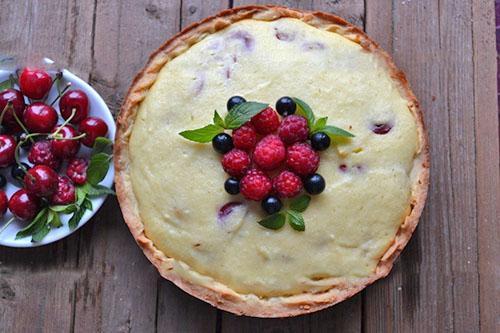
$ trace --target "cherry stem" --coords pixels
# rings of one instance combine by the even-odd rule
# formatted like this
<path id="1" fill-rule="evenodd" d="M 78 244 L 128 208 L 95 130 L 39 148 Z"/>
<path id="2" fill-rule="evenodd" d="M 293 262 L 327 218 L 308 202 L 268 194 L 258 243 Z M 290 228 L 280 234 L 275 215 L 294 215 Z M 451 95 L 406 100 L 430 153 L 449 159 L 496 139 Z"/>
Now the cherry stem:
<path id="1" fill-rule="evenodd" d="M 26 128 L 22 122 L 18 117 L 16 113 L 17 112 L 13 112 L 13 115 L 16 121 L 23 130 L 27 135 L 28 137 L 30 133 Z M 34 141 L 31 137 L 29 138 L 32 143 L 34 143 Z"/>
<path id="2" fill-rule="evenodd" d="M 19 141 L 16 146 L 15 151 L 15 160 L 18 165 L 23 168 L 24 171 L 26 172 L 26 171 L 23 165 L 21 164 L 19 154 L 20 147 L 25 143 L 28 139 L 34 142 L 32 138 L 38 136 L 48 135 L 44 133 L 31 133 L 27 135 L 26 136 L 26 137 Z"/>
<path id="3" fill-rule="evenodd" d="M 50 106 L 53 106 L 67 90 L 71 87 L 71 83 L 69 82 L 68 82 L 65 87 L 64 87 L 62 91 L 58 92 L 58 96 L 50 103 Z"/>
<path id="4" fill-rule="evenodd" d="M 7 229 L 7 228 L 15 219 L 15 217 L 12 217 L 12 218 L 8 220 L 0 230 L 0 234 Z"/>
<path id="5" fill-rule="evenodd" d="M 70 115 L 57 129 L 52 135 L 52 137 L 54 137 L 59 133 L 62 128 L 63 127 L 69 123 L 74 117 L 76 113 L 76 108 L 73 108 Z"/>
<path id="6" fill-rule="evenodd" d="M 61 78 L 62 80 L 63 75 L 61 71 L 57 72 L 53 80 L 52 81 L 51 85 L 48 91 L 51 92 L 49 91 L 53 88 L 54 84 L 56 84 Z M 60 93 L 59 88 L 58 90 L 58 96 Z M 52 107 L 52 105 L 55 101 L 51 104 Z"/>
<path id="7" fill-rule="evenodd" d="M 6 105 L 2 111 L 2 113 L 0 115 L 0 124 L 4 123 L 3 122 L 4 115 L 6 112 L 6 111 L 12 107 L 12 102 L 10 101 L 8 101 Z"/>

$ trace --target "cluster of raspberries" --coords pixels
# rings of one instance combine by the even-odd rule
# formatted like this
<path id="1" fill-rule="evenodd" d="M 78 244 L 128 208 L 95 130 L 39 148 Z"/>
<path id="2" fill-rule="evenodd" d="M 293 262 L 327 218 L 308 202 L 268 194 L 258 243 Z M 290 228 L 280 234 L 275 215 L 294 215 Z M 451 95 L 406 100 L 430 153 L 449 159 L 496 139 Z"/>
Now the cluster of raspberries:
<path id="1" fill-rule="evenodd" d="M 223 155 L 221 162 L 224 170 L 230 175 L 233 182 L 239 182 L 239 191 L 246 199 L 259 201 L 272 194 L 282 198 L 291 198 L 296 196 L 303 190 L 303 180 L 317 171 L 320 161 L 320 156 L 307 141 L 309 134 L 308 124 L 304 117 L 292 114 L 281 119 L 277 112 L 271 107 L 267 107 L 248 122 L 232 132 L 233 149 Z"/>

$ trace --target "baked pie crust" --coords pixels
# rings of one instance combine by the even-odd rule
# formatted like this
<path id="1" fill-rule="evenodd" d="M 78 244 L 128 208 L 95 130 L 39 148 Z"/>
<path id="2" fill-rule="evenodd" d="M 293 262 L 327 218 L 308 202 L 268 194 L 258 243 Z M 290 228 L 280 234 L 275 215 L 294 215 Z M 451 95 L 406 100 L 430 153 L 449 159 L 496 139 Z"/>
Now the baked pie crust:
<path id="1" fill-rule="evenodd" d="M 429 181 L 429 152 L 427 135 L 417 101 L 410 88 L 403 72 L 396 68 L 389 55 L 358 28 L 335 15 L 319 12 L 309 12 L 274 6 L 248 6 L 223 11 L 198 23 L 193 24 L 174 36 L 153 53 L 143 70 L 135 77 L 122 106 L 118 121 L 114 152 L 116 190 L 125 221 L 138 244 L 163 277 L 171 281 L 188 293 L 219 308 L 236 314 L 260 317 L 280 317 L 293 316 L 316 311 L 328 307 L 352 296 L 370 284 L 388 274 L 398 256 L 409 240 L 418 223 L 426 199 Z M 131 179 L 130 164 L 131 159 L 129 143 L 140 104 L 146 97 L 150 89 L 155 82 L 160 71 L 168 62 L 182 54 L 192 46 L 208 36 L 224 29 L 237 22 L 244 20 L 273 21 L 283 18 L 294 18 L 316 28 L 340 35 L 361 46 L 364 51 L 372 53 L 386 69 L 402 96 L 407 102 L 408 107 L 416 122 L 418 142 L 410 177 L 411 181 L 411 192 L 408 213 L 378 263 L 372 274 L 366 277 L 344 281 L 332 278 L 321 281 L 328 284 L 328 288 L 320 291 L 307 291 L 291 295 L 269 296 L 260 296 L 250 293 L 240 293 L 215 279 L 207 278 L 201 283 L 190 277 L 203 275 L 189 268 L 186 263 L 167 255 L 156 247 L 152 240 L 146 236 L 144 225 L 139 213 L 139 207 Z"/>

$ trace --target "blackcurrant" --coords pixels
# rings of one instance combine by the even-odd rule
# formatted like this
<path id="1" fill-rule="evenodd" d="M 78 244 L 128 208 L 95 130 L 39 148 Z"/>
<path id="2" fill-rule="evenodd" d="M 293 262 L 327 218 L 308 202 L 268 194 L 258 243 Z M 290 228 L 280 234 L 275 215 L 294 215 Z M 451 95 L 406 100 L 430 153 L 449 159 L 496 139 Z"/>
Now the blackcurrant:
<path id="1" fill-rule="evenodd" d="M 281 97 L 276 103 L 276 109 L 279 114 L 284 117 L 295 113 L 296 111 L 296 104 L 294 100 L 290 97 L 286 96 L 285 97 Z"/>
<path id="2" fill-rule="evenodd" d="M 6 186 L 7 182 L 6 177 L 4 175 L 0 174 L 0 188 L 4 188 Z"/>
<path id="3" fill-rule="evenodd" d="M 325 181 L 323 177 L 319 174 L 316 173 L 309 176 L 305 178 L 304 183 L 304 187 L 307 192 L 312 195 L 319 194 L 325 189 Z"/>
<path id="4" fill-rule="evenodd" d="M 234 107 L 245 102 L 246 102 L 245 98 L 244 98 L 240 96 L 232 96 L 227 102 L 227 110 L 229 111 Z"/>
<path id="5" fill-rule="evenodd" d="M 311 137 L 311 145 L 315 151 L 321 151 L 325 150 L 329 147 L 331 142 L 330 138 L 326 133 L 322 132 L 315 132 Z"/>
<path id="6" fill-rule="evenodd" d="M 30 167 L 28 164 L 21 162 L 22 167 L 18 164 L 17 163 L 12 166 L 11 169 L 11 177 L 21 182 L 23 182 L 23 181 L 26 171 L 30 169 Z"/>
<path id="7" fill-rule="evenodd" d="M 280 199 L 277 197 L 272 195 L 267 197 L 261 202 L 261 206 L 265 212 L 271 215 L 276 213 L 280 211 L 282 207 L 282 203 Z"/>
<path id="8" fill-rule="evenodd" d="M 240 191 L 240 184 L 238 179 L 233 177 L 231 177 L 227 179 L 224 184 L 225 191 L 230 194 L 235 195 L 239 193 Z"/>
<path id="9" fill-rule="evenodd" d="M 231 136 L 225 133 L 218 133 L 212 140 L 212 145 L 214 149 L 218 152 L 222 154 L 224 154 L 230 151 L 234 146 L 233 147 L 233 142 Z"/>

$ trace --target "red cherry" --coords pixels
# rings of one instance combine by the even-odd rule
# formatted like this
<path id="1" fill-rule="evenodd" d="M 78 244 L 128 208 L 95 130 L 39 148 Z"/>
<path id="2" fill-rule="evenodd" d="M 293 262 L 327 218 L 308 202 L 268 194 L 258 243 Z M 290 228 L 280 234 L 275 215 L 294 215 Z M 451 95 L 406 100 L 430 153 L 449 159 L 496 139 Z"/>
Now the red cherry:
<path id="1" fill-rule="evenodd" d="M 29 193 L 24 189 L 20 189 L 12 195 L 8 203 L 8 207 L 9 209 L 15 217 L 21 220 L 29 220 L 35 217 L 39 210 L 39 199 L 35 196 Z"/>
<path id="2" fill-rule="evenodd" d="M 13 163 L 15 159 L 15 154 L 16 142 L 14 137 L 10 135 L 0 135 L 0 167 L 6 167 Z"/>
<path id="3" fill-rule="evenodd" d="M 24 177 L 24 182 L 26 190 L 30 193 L 40 197 L 48 197 L 54 194 L 57 189 L 58 183 L 58 176 L 56 172 L 48 166 L 42 165 L 37 165 L 32 168 L 28 170 Z"/>
<path id="4" fill-rule="evenodd" d="M 2 124 L 4 124 L 10 129 L 14 131 L 18 131 L 21 129 L 19 125 L 15 119 L 13 115 L 13 109 L 16 114 L 21 121 L 25 105 L 24 98 L 19 90 L 11 89 L 6 89 L 0 93 L 0 113 L 3 111 L 9 101 L 12 103 L 12 108 L 7 109 L 2 120 Z"/>
<path id="5" fill-rule="evenodd" d="M 42 69 L 27 67 L 23 69 L 19 78 L 19 83 L 22 93 L 28 97 L 34 99 L 41 99 L 47 94 L 51 87 L 52 83 L 52 78 L 46 71 Z"/>
<path id="6" fill-rule="evenodd" d="M 65 93 L 61 98 L 59 102 L 60 112 L 64 119 L 68 119 L 71 114 L 73 109 L 75 109 L 75 114 L 70 122 L 74 124 L 77 124 L 88 116 L 89 104 L 88 95 L 87 97 L 86 93 L 80 90 L 70 90 Z"/>
<path id="7" fill-rule="evenodd" d="M 53 195 L 51 199 L 51 203 L 55 205 L 65 205 L 73 203 L 76 200 L 75 187 L 69 178 L 64 176 L 58 176 L 58 184 L 56 192 Z"/>
<path id="8" fill-rule="evenodd" d="M 87 135 L 80 140 L 85 145 L 89 147 L 93 147 L 96 137 L 103 137 L 107 134 L 108 130 L 108 126 L 102 119 L 93 117 L 88 117 L 80 122 L 79 127 L 79 131 Z"/>
<path id="9" fill-rule="evenodd" d="M 40 102 L 35 102 L 27 107 L 23 115 L 23 121 L 27 128 L 31 132 L 44 133 L 48 133 L 52 131 L 57 122 L 58 117 L 57 113 L 54 108 L 50 106 Z"/>
<path id="10" fill-rule="evenodd" d="M 1 190 L 0 191 L 0 217 L 1 217 L 6 213 L 8 206 L 8 199 L 6 194 L 5 191 Z"/>
<path id="11" fill-rule="evenodd" d="M 78 132 L 74 128 L 69 125 L 64 125 L 60 130 L 57 135 L 64 139 L 52 139 L 52 149 L 55 155 L 60 158 L 65 159 L 73 157 L 78 151 L 80 147 L 80 143 L 79 140 L 64 140 L 67 139 L 71 139 L 78 136 Z M 55 131 L 57 131 L 58 126 Z"/>

